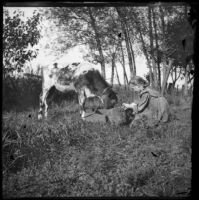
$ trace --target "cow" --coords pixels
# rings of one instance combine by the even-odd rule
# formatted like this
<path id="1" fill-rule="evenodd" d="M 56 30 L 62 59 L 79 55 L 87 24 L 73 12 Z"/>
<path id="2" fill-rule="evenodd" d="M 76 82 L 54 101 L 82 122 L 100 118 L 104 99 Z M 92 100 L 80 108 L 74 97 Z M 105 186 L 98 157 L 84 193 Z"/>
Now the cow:
<path id="1" fill-rule="evenodd" d="M 72 63 L 62 68 L 58 67 L 59 63 L 54 63 L 50 66 L 46 66 L 41 68 L 42 80 L 42 91 L 40 95 L 40 107 L 38 117 L 39 120 L 42 119 L 43 113 L 43 108 L 45 109 L 44 112 L 45 117 L 47 118 L 48 112 L 47 97 L 51 88 L 54 87 L 58 90 L 62 92 L 66 92 L 70 90 L 74 90 L 77 93 L 80 111 L 80 114 L 83 120 L 85 117 L 85 103 L 87 98 L 92 97 L 98 97 L 102 103 L 102 104 L 105 109 L 109 109 L 114 107 L 118 100 L 116 94 L 110 86 L 104 79 L 100 73 L 93 64 L 87 63 Z"/>

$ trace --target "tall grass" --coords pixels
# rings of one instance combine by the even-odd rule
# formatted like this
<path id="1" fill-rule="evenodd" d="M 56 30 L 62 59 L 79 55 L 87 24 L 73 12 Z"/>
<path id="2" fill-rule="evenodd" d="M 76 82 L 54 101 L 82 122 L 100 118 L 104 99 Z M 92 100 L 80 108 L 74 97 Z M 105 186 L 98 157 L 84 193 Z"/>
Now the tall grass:
<path id="1" fill-rule="evenodd" d="M 37 121 L 37 111 L 33 109 L 29 110 L 15 111 L 3 111 L 2 138 L 3 187 L 3 198 L 20 197 L 42 197 L 99 196 L 162 196 L 170 197 L 174 196 L 178 197 L 190 195 L 191 187 L 191 127 L 190 110 L 182 111 L 180 103 L 175 111 L 180 116 L 166 124 L 161 124 L 156 127 L 144 128 L 141 124 L 132 128 L 100 123 L 85 122 L 80 119 L 75 95 L 62 103 L 57 102 L 50 106 L 49 111 L 49 119 L 41 121 Z M 123 102 L 131 102 L 134 97 L 131 91 L 116 87 L 119 98 L 119 105 Z"/>

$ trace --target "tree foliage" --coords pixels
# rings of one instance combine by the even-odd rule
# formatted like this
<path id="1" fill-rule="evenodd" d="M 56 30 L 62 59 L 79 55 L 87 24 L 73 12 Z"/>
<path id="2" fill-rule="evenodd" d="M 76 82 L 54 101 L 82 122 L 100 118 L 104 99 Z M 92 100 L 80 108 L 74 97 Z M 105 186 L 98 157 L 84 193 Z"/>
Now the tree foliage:
<path id="1" fill-rule="evenodd" d="M 144 7 L 122 6 L 124 7 L 59 7 L 43 8 L 39 9 L 39 13 L 44 17 L 47 25 L 42 25 L 43 36 L 46 40 L 45 44 L 42 48 L 50 54 L 54 54 L 58 57 L 64 55 L 72 47 L 86 44 L 88 51 L 84 58 L 92 62 L 101 64 L 103 74 L 108 66 L 112 67 L 112 71 L 114 74 L 113 66 L 117 67 L 118 63 L 122 64 L 125 78 L 125 71 L 130 69 L 131 75 L 136 74 L 136 68 L 139 68 L 136 62 L 136 57 L 141 55 L 145 56 L 152 84 L 154 81 L 160 86 L 162 82 L 161 79 L 165 76 L 164 72 L 168 71 L 172 76 L 172 72 L 178 74 L 172 77 L 176 77 L 184 70 L 175 70 L 175 68 L 184 68 L 186 64 L 186 54 L 189 54 L 192 48 L 191 46 L 187 48 L 187 52 L 183 52 L 181 40 L 184 38 L 192 36 L 187 24 L 186 5 L 177 6 L 170 4 L 160 4 L 151 4 Z M 29 60 L 36 55 L 33 51 L 27 49 L 28 44 L 33 45 L 37 43 L 40 37 L 37 26 L 39 22 L 40 16 L 36 13 L 26 22 L 20 19 L 22 13 L 16 12 L 13 18 L 4 12 L 5 17 L 4 24 L 4 64 L 9 69 L 16 69 L 16 65 L 20 69 L 25 60 Z M 172 61 L 171 69 L 167 70 L 170 60 Z M 150 15 L 148 13 L 150 7 Z"/>
<path id="2" fill-rule="evenodd" d="M 4 74 L 9 73 L 14 71 L 17 70 L 18 72 L 21 71 L 24 64 L 27 60 L 29 61 L 33 58 L 37 56 L 37 50 L 33 50 L 28 47 L 36 45 L 37 44 L 40 38 L 40 34 L 39 30 L 38 25 L 40 21 L 40 14 L 35 11 L 32 17 L 26 20 L 23 20 L 24 12 L 17 10 L 13 13 L 15 15 L 11 16 L 8 11 L 9 10 L 4 9 L 3 31 L 3 64 Z"/>

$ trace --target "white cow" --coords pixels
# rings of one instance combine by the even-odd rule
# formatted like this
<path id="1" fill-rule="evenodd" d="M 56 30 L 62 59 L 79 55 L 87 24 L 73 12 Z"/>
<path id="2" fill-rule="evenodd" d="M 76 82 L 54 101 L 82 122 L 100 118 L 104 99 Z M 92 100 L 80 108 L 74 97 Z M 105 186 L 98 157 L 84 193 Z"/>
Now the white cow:
<path id="1" fill-rule="evenodd" d="M 47 117 L 47 112 L 48 106 L 46 100 L 50 89 L 54 86 L 58 90 L 62 92 L 66 92 L 70 90 L 76 91 L 78 95 L 78 99 L 80 107 L 80 115 L 84 120 L 85 114 L 85 104 L 86 98 L 92 97 L 96 96 L 99 97 L 103 104 L 105 109 L 113 108 L 117 102 L 117 98 L 116 94 L 109 85 L 104 79 L 94 65 L 92 65 L 89 63 L 74 63 L 70 64 L 63 68 L 58 68 L 58 64 L 56 62 L 51 66 L 41 68 L 42 72 L 42 91 L 40 95 L 40 107 L 39 112 L 38 119 L 42 119 L 43 112 L 43 108 L 45 108 L 44 116 Z"/>

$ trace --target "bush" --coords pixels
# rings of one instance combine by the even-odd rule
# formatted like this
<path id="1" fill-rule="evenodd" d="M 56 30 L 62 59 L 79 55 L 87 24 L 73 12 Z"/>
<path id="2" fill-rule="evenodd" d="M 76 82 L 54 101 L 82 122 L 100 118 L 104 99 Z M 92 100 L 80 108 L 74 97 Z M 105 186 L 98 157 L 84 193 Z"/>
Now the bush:
<path id="1" fill-rule="evenodd" d="M 21 111 L 26 110 L 32 108 L 34 109 L 39 107 L 39 96 L 42 90 L 42 82 L 40 77 L 33 76 L 28 78 L 22 77 L 23 78 L 18 78 L 7 76 L 3 81 L 3 110 L 6 111 L 12 111 L 10 110 Z M 53 101 L 54 103 L 60 105 L 65 101 L 76 101 L 77 103 L 77 95 L 74 91 L 70 91 L 64 94 L 52 88 L 49 93 L 47 100 L 50 105 L 51 105 Z"/>
<path id="2" fill-rule="evenodd" d="M 39 95 L 41 91 L 41 80 L 35 77 L 27 79 L 28 78 L 18 78 L 7 76 L 3 81 L 3 86 L 4 84 L 3 91 L 3 110 L 6 111 L 14 110 L 19 111 L 31 107 L 35 108 L 39 103 Z"/>
<path id="3" fill-rule="evenodd" d="M 183 91 L 178 91 L 180 92 L 173 92 L 169 94 L 166 94 L 166 97 L 168 101 L 169 105 L 171 105 L 180 106 L 180 105 L 185 103 L 186 101 L 186 100 L 183 94 Z"/>

